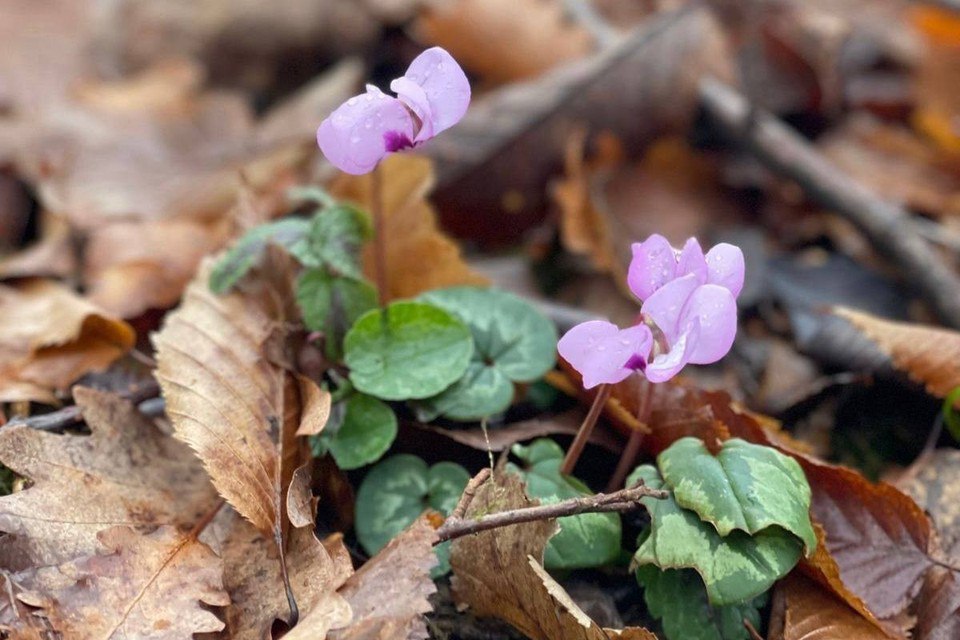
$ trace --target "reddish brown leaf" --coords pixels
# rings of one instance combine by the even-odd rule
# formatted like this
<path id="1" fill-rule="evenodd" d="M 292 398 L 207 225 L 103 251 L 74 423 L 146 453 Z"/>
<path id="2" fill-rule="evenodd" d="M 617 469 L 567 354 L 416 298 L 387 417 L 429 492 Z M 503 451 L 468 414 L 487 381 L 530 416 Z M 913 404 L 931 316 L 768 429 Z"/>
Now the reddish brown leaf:
<path id="1" fill-rule="evenodd" d="M 15 533 L 33 565 L 55 565 L 83 556 L 93 556 L 99 548 L 96 536 L 99 531 L 120 523 L 147 532 L 159 525 L 171 525 L 180 529 L 191 528 L 215 503 L 216 495 L 201 466 L 186 446 L 163 433 L 126 401 L 107 393 L 78 388 L 74 394 L 92 434 L 88 436 L 62 435 L 38 431 L 26 426 L 0 428 L 0 461 L 34 483 L 28 489 L 0 498 L 0 530 Z"/>
<path id="2" fill-rule="evenodd" d="M 929 573 L 919 597 L 916 610 L 917 626 L 914 630 L 916 640 L 953 640 L 960 637 L 960 584 L 957 570 L 938 567 Z"/>
<path id="3" fill-rule="evenodd" d="M 801 575 L 793 573 L 777 585 L 774 597 L 776 602 L 774 606 L 783 608 L 782 628 L 774 628 L 772 622 L 770 640 L 826 640 L 836 638 L 847 640 L 877 640 L 879 630 L 872 624 L 831 594 L 820 589 L 817 585 Z"/>

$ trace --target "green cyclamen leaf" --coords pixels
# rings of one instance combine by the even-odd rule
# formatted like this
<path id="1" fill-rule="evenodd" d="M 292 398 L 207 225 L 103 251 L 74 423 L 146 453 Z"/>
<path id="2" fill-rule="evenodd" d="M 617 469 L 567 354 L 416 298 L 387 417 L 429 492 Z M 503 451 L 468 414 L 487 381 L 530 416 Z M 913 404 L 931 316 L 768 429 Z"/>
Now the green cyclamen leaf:
<path id="1" fill-rule="evenodd" d="M 298 279 L 296 294 L 298 304 L 303 314 L 304 322 L 308 329 L 322 332 L 337 345 L 337 353 L 344 335 L 360 316 L 377 306 L 377 297 L 375 288 L 367 281 L 331 275 L 326 269 L 307 269 Z"/>
<path id="2" fill-rule="evenodd" d="M 710 604 L 720 606 L 743 603 L 767 591 L 775 581 L 790 571 L 800 559 L 803 544 L 798 538 L 776 526 L 769 527 L 753 536 L 738 530 L 732 531 L 727 537 L 721 537 L 712 524 L 701 521 L 695 512 L 680 507 L 671 494 L 665 499 L 645 498 L 641 500 L 651 516 L 651 531 L 649 537 L 642 543 L 634 556 L 634 562 L 638 565 L 654 564 L 662 569 L 694 568 L 705 584 Z M 641 479 L 650 487 L 656 489 L 669 488 L 652 465 L 644 465 L 636 469 L 627 481 L 628 486 Z"/>
<path id="3" fill-rule="evenodd" d="M 420 458 L 407 454 L 399 454 L 384 460 L 373 467 L 364 479 L 357 493 L 356 506 L 356 529 L 359 542 L 370 555 L 374 555 L 394 537 L 420 516 L 425 509 L 431 508 L 448 516 L 456 505 L 469 479 L 469 473 L 461 466 L 450 462 L 441 462 L 430 467 Z M 449 545 L 445 543 L 437 546 L 437 554 L 441 564 L 434 572 L 435 577 L 449 571 Z"/>
<path id="4" fill-rule="evenodd" d="M 676 501 L 682 507 L 696 512 L 700 518 L 713 524 L 722 537 L 734 530 L 742 530 L 752 535 L 776 524 L 803 540 L 807 555 L 814 553 L 817 541 L 810 519 L 811 490 L 799 463 L 770 447 L 750 443 L 740 439 L 726 440 L 715 458 L 700 439 L 688 437 L 678 440 L 658 456 L 657 463 L 665 481 L 673 490 Z"/>
<path id="5" fill-rule="evenodd" d="M 214 267 L 210 275 L 209 286 L 214 293 L 223 294 L 235 286 L 261 258 L 268 244 L 273 243 L 286 249 L 297 258 L 302 260 L 307 244 L 307 237 L 310 221 L 299 218 L 286 218 L 254 228 L 241 237 L 226 253 Z"/>
<path id="6" fill-rule="evenodd" d="M 325 430 L 320 437 L 326 441 L 326 446 L 340 468 L 347 470 L 355 469 L 376 461 L 389 449 L 396 437 L 398 426 L 396 416 L 390 407 L 378 399 L 358 392 L 346 400 L 342 421 L 338 428 L 328 436 Z"/>
<path id="7" fill-rule="evenodd" d="M 308 235 L 310 252 L 320 263 L 341 275 L 356 279 L 362 279 L 361 252 L 363 243 L 371 234 L 370 221 L 365 213 L 350 205 L 339 204 L 322 211 L 313 218 Z"/>
<path id="8" fill-rule="evenodd" d="M 621 520 L 617 513 L 589 513 L 558 519 L 560 530 L 548 542 L 544 555 L 544 566 L 549 569 L 569 569 L 601 566 L 615 561 L 620 554 L 621 544 Z M 523 468 L 508 463 L 507 469 L 523 477 L 529 497 L 538 499 L 542 504 L 551 504 L 567 499 L 593 495 L 592 491 L 583 483 L 575 478 L 560 474 L 559 469 L 564 454 L 558 443 L 546 438 L 534 440 L 529 446 L 514 445 L 510 451 L 524 463 Z"/>
<path id="9" fill-rule="evenodd" d="M 417 404 L 423 416 L 443 415 L 454 420 L 475 420 L 504 411 L 513 399 L 513 382 L 530 382 L 542 376 L 555 365 L 557 335 L 554 325 L 530 304 L 515 295 L 495 289 L 465 286 L 426 292 L 420 299 L 445 309 L 462 319 L 470 328 L 476 347 L 473 364 L 462 380 L 439 395 Z"/>
<path id="10" fill-rule="evenodd" d="M 747 603 L 718 607 L 709 605 L 703 583 L 697 573 L 691 570 L 661 570 L 652 565 L 645 565 L 636 571 L 638 582 L 644 587 L 644 598 L 650 613 L 661 621 L 667 640 L 749 640 L 750 636 L 743 623 L 746 618 L 756 629 L 761 627 L 759 609 L 763 607 L 767 599 L 766 593 Z"/>
<path id="11" fill-rule="evenodd" d="M 467 369 L 474 349 L 469 329 L 453 315 L 432 305 L 415 302 L 394 302 L 385 310 L 373 310 L 360 317 L 347 334 L 344 341 L 345 362 L 350 369 L 350 379 L 358 390 L 386 400 L 401 400 L 423 398 L 435 395 L 457 381 Z"/>

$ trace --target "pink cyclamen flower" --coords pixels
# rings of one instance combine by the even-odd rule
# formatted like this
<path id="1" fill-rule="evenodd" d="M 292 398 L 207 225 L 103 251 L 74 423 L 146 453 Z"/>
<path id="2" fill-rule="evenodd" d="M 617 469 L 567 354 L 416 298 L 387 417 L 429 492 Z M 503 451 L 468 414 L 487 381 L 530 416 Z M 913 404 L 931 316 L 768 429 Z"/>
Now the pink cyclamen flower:
<path id="1" fill-rule="evenodd" d="M 559 353 L 582 374 L 585 389 L 599 384 L 620 382 L 634 371 L 642 371 L 651 382 L 663 382 L 673 377 L 687 364 L 709 364 L 722 358 L 731 348 L 737 329 L 736 297 L 742 289 L 744 277 L 744 260 L 740 248 L 727 244 L 718 244 L 705 255 L 696 239 L 689 239 L 682 250 L 675 250 L 663 236 L 653 235 L 646 242 L 633 244 L 633 259 L 628 271 L 628 285 L 642 302 L 640 325 L 621 330 L 609 322 L 593 321 L 578 325 L 565 334 L 558 344 Z"/>
<path id="2" fill-rule="evenodd" d="M 367 85 L 366 93 L 350 98 L 322 122 L 317 132 L 318 145 L 330 162 L 343 171 L 355 175 L 368 173 L 389 153 L 416 146 L 456 124 L 464 116 L 470 101 L 471 91 L 466 75 L 450 54 L 440 47 L 432 47 L 415 58 L 403 76 L 392 81 L 390 87 L 399 97 L 388 96 L 373 85 Z"/>

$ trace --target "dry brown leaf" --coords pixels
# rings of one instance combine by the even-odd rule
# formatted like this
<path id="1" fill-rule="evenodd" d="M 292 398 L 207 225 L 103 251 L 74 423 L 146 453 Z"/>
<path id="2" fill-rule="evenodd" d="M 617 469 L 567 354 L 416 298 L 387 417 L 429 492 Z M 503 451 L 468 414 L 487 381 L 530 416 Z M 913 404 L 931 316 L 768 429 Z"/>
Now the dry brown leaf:
<path id="1" fill-rule="evenodd" d="M 31 606 L 39 607 L 52 626 L 66 638 L 81 640 L 96 640 L 129 638 L 190 639 L 196 633 L 220 631 L 225 624 L 204 606 L 227 606 L 230 601 L 222 583 L 222 560 L 206 545 L 197 541 L 194 533 L 182 534 L 172 527 L 164 526 L 149 534 L 143 534 L 123 525 L 102 530 L 97 536 L 102 546 L 96 555 L 79 559 L 54 567 L 44 567 L 34 573 L 19 598 Z"/>
<path id="2" fill-rule="evenodd" d="M 916 640 L 953 640 L 960 637 L 960 582 L 956 572 L 937 566 L 928 575 L 917 602 L 916 612 L 917 626 L 914 630 Z"/>
<path id="3" fill-rule="evenodd" d="M 340 593 L 349 603 L 353 611 L 353 618 L 349 626 L 331 633 L 330 640 L 389 640 L 396 639 L 421 640 L 429 637 L 422 615 L 433 609 L 427 598 L 437 590 L 430 574 L 437 561 L 433 546 L 437 533 L 426 514 L 393 539 L 379 553 L 364 564 L 341 588 Z"/>
<path id="4" fill-rule="evenodd" d="M 182 529 L 194 526 L 216 501 L 216 495 L 199 463 L 187 447 L 163 433 L 128 402 L 114 395 L 78 387 L 73 393 L 91 431 L 90 436 L 62 435 L 38 431 L 26 426 L 11 426 L 0 429 L 0 462 L 34 482 L 28 489 L 0 498 L 0 529 L 17 535 L 34 565 L 55 565 L 83 556 L 93 556 L 98 548 L 96 533 L 108 527 L 120 524 L 150 531 L 158 525 L 169 525 Z"/>
<path id="5" fill-rule="evenodd" d="M 593 47 L 592 38 L 581 26 L 565 18 L 563 4 L 555 0 L 454 0 L 425 9 L 415 26 L 417 37 L 429 44 L 445 47 L 465 67 L 490 82 L 503 83 L 537 76 L 548 69 L 586 55 Z"/>
<path id="6" fill-rule="evenodd" d="M 112 317 L 95 305 L 77 295 L 65 286 L 47 280 L 29 280 L 15 287 L 0 285 L 0 401 L 34 400 L 53 402 L 53 391 L 66 389 L 71 383 L 88 372 L 101 370 L 125 353 L 135 344 L 135 333 L 129 325 Z M 34 390 L 23 394 L 24 384 Z"/>
<path id="7" fill-rule="evenodd" d="M 877 628 L 828 592 L 824 591 L 808 579 L 797 573 L 792 573 L 777 585 L 774 597 L 776 602 L 775 607 L 783 607 L 782 621 L 783 625 L 781 629 L 771 628 L 770 640 L 826 640 L 836 638 L 847 640 L 877 640 L 878 636 Z"/>
<path id="8" fill-rule="evenodd" d="M 509 623 L 534 640 L 606 640 L 609 636 L 582 611 L 564 590 L 542 567 L 542 557 L 547 540 L 557 531 L 555 521 L 535 521 L 492 530 L 454 540 L 451 550 L 452 586 L 455 599 L 470 606 L 475 615 L 497 617 Z M 539 504 L 526 497 L 522 481 L 514 474 L 499 473 L 479 487 L 467 510 L 466 517 L 476 517 L 480 514 L 532 506 Z M 626 629 L 622 637 L 643 639 L 656 637 L 641 629 Z"/>
<path id="9" fill-rule="evenodd" d="M 395 154 L 386 158 L 379 166 L 383 188 L 382 201 L 386 242 L 388 292 L 391 299 L 412 297 L 426 290 L 456 285 L 475 284 L 486 284 L 486 279 L 471 270 L 462 257 L 460 248 L 439 229 L 435 212 L 427 199 L 434 183 L 433 169 L 429 160 L 415 155 Z M 335 196 L 354 201 L 369 211 L 371 207 L 371 176 L 349 176 L 344 174 L 330 188 Z M 372 273 L 372 247 L 368 247 L 364 259 L 368 275 Z"/>
<path id="10" fill-rule="evenodd" d="M 12 254 L 0 260 L 0 278 L 9 279 L 35 276 L 66 279 L 74 274 L 77 267 L 77 255 L 68 223 L 61 217 L 46 212 L 40 215 L 40 241 L 18 252 Z"/>
<path id="11" fill-rule="evenodd" d="M 860 311 L 842 307 L 833 309 L 835 314 L 847 320 L 874 342 L 889 356 L 894 367 L 922 385 L 932 394 L 942 398 L 960 385 L 960 333 L 943 328 L 885 320 Z"/>
<path id="12" fill-rule="evenodd" d="M 50 631 L 50 627 L 40 618 L 33 615 L 33 611 L 19 600 L 17 596 L 23 591 L 15 576 L 14 576 L 0 570 L 0 637 L 16 640 L 45 640 L 46 633 Z"/>
<path id="13" fill-rule="evenodd" d="M 226 634 L 232 640 L 261 640 L 268 637 L 275 620 L 289 620 L 289 610 L 275 544 L 270 536 L 265 536 L 235 513 L 228 510 L 215 522 L 213 535 L 218 538 L 224 563 L 224 582 L 231 599 L 230 606 L 225 610 Z M 314 621 L 323 618 L 329 625 L 324 629 L 314 626 L 318 638 L 324 638 L 327 629 L 341 627 L 351 620 L 350 604 L 336 591 L 352 573 L 352 566 L 347 551 L 330 553 L 314 534 L 311 527 L 291 531 L 286 551 L 291 588 L 300 609 L 301 624 L 305 624 L 308 617 L 314 616 Z"/>

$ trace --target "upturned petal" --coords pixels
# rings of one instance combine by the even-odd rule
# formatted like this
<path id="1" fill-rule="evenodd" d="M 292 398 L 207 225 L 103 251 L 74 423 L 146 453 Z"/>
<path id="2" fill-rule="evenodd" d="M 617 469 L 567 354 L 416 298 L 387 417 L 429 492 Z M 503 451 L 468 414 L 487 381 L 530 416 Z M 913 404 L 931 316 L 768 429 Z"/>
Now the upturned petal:
<path id="1" fill-rule="evenodd" d="M 374 87 L 369 87 L 367 92 L 349 99 L 322 122 L 317 132 L 318 145 L 329 161 L 344 172 L 356 175 L 370 172 L 387 153 L 411 145 L 414 134 L 413 118 L 403 103 L 392 97 L 385 95 Z"/>
<path id="2" fill-rule="evenodd" d="M 744 283 L 745 265 L 744 257 L 741 249 L 731 244 L 721 243 L 713 247 L 706 255 L 706 263 L 708 268 L 707 283 L 726 287 L 736 299 L 741 291 Z"/>
<path id="3" fill-rule="evenodd" d="M 679 339 L 681 333 L 685 331 L 687 327 L 681 325 L 681 315 L 689 298 L 697 288 L 701 286 L 695 274 L 688 274 L 667 283 L 655 291 L 644 303 L 641 308 L 641 313 L 651 318 L 663 333 L 670 345 Z"/>
<path id="4" fill-rule="evenodd" d="M 644 364 L 652 346 L 652 334 L 649 328 L 644 325 L 639 325 L 622 330 L 612 323 L 601 321 L 589 321 L 575 326 L 562 337 L 558 343 L 558 350 L 561 356 L 581 374 L 584 388 L 588 389 L 603 383 L 617 383 L 627 378 L 636 367 L 630 366 L 635 362 Z"/>
<path id="5" fill-rule="evenodd" d="M 631 290 L 641 301 L 645 301 L 656 291 L 665 284 L 675 278 L 677 271 L 677 259 L 675 251 L 666 238 L 658 234 L 653 234 L 645 242 L 632 244 L 632 258 L 628 271 L 627 281 Z"/>
<path id="6" fill-rule="evenodd" d="M 688 358 L 691 364 L 708 364 L 718 361 L 728 353 L 733 343 L 737 329 L 737 312 L 736 301 L 732 293 L 726 288 L 720 285 L 708 284 L 699 287 L 690 295 L 683 309 L 680 321 L 681 331 L 686 332 L 694 325 L 699 326 L 699 338 Z"/>
<path id="7" fill-rule="evenodd" d="M 675 376 L 690 360 L 698 345 L 701 335 L 699 323 L 695 321 L 688 326 L 686 331 L 680 335 L 676 341 L 672 343 L 669 352 L 657 355 L 647 366 L 644 373 L 649 381 L 655 383 L 665 382 Z"/>
<path id="8" fill-rule="evenodd" d="M 676 261 L 678 261 L 676 275 L 678 277 L 690 274 L 696 275 L 697 279 L 701 284 L 706 283 L 708 274 L 708 267 L 700 244 L 696 239 L 691 237 L 686 242 Z"/>
<path id="9" fill-rule="evenodd" d="M 426 50 L 413 60 L 403 77 L 393 81 L 391 88 L 423 122 L 421 129 L 417 136 L 417 141 L 425 140 L 455 125 L 463 116 L 468 108 L 471 96 L 469 81 L 460 66 L 447 51 L 439 47 L 433 47 Z M 422 93 L 415 90 L 415 86 L 421 89 Z"/>

